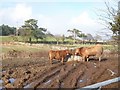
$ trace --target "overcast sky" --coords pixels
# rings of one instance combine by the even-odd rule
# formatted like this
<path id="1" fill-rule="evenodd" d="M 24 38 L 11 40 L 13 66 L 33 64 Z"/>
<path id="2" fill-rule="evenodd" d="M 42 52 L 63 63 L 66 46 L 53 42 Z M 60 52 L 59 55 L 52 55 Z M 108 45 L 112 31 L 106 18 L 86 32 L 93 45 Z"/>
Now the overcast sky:
<path id="1" fill-rule="evenodd" d="M 24 21 L 30 19 L 30 18 L 37 19 L 38 21 L 38 26 L 41 27 L 45 28 L 53 34 L 63 34 L 67 35 L 68 34 L 67 30 L 70 29 L 74 29 L 74 28 L 78 29 L 87 34 L 88 33 L 95 35 L 99 32 L 103 31 L 104 26 L 98 23 L 99 21 L 98 17 L 96 13 L 100 14 L 100 9 L 103 10 L 106 8 L 104 2 L 106 1 L 104 0 L 25 0 L 21 1 L 17 0 L 1 0 L 0 3 L 0 25 L 5 24 L 12 26 L 19 27 L 24 24 Z M 109 32 L 111 31 L 107 30 L 108 33 L 111 33 Z"/>

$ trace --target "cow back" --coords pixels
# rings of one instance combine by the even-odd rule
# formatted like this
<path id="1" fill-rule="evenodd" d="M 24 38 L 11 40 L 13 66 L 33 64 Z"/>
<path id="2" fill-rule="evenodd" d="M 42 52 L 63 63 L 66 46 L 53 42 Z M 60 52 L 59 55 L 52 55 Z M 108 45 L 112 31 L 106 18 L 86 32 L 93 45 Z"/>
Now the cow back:
<path id="1" fill-rule="evenodd" d="M 85 56 L 93 56 L 97 55 L 100 56 L 103 52 L 103 47 L 101 45 L 97 45 L 95 46 L 89 47 L 85 47 L 82 49 L 81 50 L 81 54 Z"/>

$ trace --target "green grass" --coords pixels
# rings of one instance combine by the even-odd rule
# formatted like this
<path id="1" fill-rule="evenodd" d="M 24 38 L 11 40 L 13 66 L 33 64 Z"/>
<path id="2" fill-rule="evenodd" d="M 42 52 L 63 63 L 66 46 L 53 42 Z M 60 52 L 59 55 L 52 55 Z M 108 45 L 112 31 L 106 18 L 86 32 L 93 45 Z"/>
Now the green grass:
<path id="1" fill-rule="evenodd" d="M 111 45 L 103 45 L 104 50 L 109 50 L 114 51 L 118 51 L 118 45 L 115 46 Z"/>
<path id="2" fill-rule="evenodd" d="M 14 41 L 12 37 L 10 36 L 0 36 L 0 41 L 3 42 Z"/>
<path id="3" fill-rule="evenodd" d="M 57 40 L 53 37 L 50 36 L 46 37 L 46 41 L 55 41 Z"/>
<path id="4" fill-rule="evenodd" d="M 44 47 L 38 47 L 40 48 L 36 47 L 28 46 L 16 45 L 12 46 L 14 45 L 10 45 L 8 46 L 2 46 L 2 50 L 0 50 L 0 52 L 7 52 L 14 49 L 15 50 L 22 51 L 35 52 L 40 51 L 44 49 L 49 49 L 48 46 L 47 48 L 45 44 Z M 6 42 L 10 41 L 11 42 L 15 42 L 13 41 L 17 39 L 17 41 L 23 41 L 23 38 L 20 36 L 0 36 L 0 41 L 2 42 Z M 61 46 L 69 47 L 70 48 L 75 48 L 82 47 L 85 46 L 83 47 L 87 46 L 91 46 L 95 44 L 72 44 L 74 45 L 70 44 L 63 44 L 59 46 Z M 115 47 L 112 45 L 103 45 L 104 50 L 108 49 L 109 50 L 118 50 L 118 46 L 115 46 Z M 57 40 L 53 37 L 49 37 L 51 36 L 47 37 L 46 36 L 46 41 L 55 41 Z M 65 41 L 74 42 L 70 39 L 65 39 Z M 31 39 L 34 41 L 36 41 L 36 39 L 34 38 Z"/>
<path id="5" fill-rule="evenodd" d="M 94 46 L 96 44 L 75 44 L 71 45 L 70 44 L 66 45 L 62 45 L 62 46 L 66 46 L 72 48 L 87 47 Z M 104 50 L 105 50 L 118 51 L 118 45 L 115 46 L 111 45 L 102 45 Z"/>
<path id="6" fill-rule="evenodd" d="M 23 42 L 24 41 L 22 36 L 0 36 L 0 41 L 3 42 L 11 42 L 18 41 Z M 32 38 L 32 41 L 36 41 L 36 39 L 34 38 Z"/>
<path id="7" fill-rule="evenodd" d="M 37 46 L 31 46 L 27 45 L 29 46 L 25 45 L 26 46 L 20 45 L 15 45 L 3 46 L 3 44 L 1 49 L 3 50 L 0 50 L 0 53 L 5 53 L 11 50 L 23 51 L 32 52 L 37 52 L 45 50 L 49 50 L 50 49 L 51 45 L 44 45 L 40 46 L 42 45 L 35 47 Z M 88 46 L 94 46 L 92 45 L 87 45 L 89 44 L 83 45 L 78 44 L 72 45 L 66 45 L 62 44 L 64 45 L 59 45 L 59 46 L 71 48 L 85 47 Z M 110 50 L 115 51 L 119 48 L 117 47 L 118 46 L 114 47 L 111 45 L 103 45 L 104 50 Z M 57 45 L 52 45 L 52 46 L 56 46 Z"/>
<path id="8" fill-rule="evenodd" d="M 23 41 L 23 37 L 21 36 L 0 36 L 0 40 L 1 42 L 5 42 L 18 41 Z M 42 40 L 45 41 L 43 40 L 47 41 L 56 41 L 55 37 L 49 36 L 48 36 L 44 39 Z M 74 42 L 70 39 L 65 39 L 65 41 L 72 42 Z M 33 37 L 32 36 L 32 41 L 36 41 L 37 40 Z M 41 39 L 38 39 L 38 41 L 41 41 Z M 62 42 L 62 40 L 59 41 Z"/>
<path id="9" fill-rule="evenodd" d="M 40 47 L 30 46 L 16 45 L 11 45 L 9 46 L 2 46 L 2 48 L 1 52 L 5 53 L 11 50 L 23 51 L 30 52 L 39 52 L 40 51 L 49 49 L 50 48 L 45 45 Z"/>

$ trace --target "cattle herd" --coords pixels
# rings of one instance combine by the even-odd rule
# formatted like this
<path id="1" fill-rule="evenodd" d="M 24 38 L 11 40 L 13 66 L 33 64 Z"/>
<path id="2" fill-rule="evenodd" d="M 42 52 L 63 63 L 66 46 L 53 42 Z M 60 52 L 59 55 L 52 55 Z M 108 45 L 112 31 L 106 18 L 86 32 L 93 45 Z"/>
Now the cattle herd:
<path id="1" fill-rule="evenodd" d="M 94 45 L 96 46 L 87 47 L 83 47 L 77 48 L 74 50 L 68 50 L 70 49 L 62 50 L 50 50 L 49 53 L 49 58 L 51 65 L 52 63 L 52 61 L 55 60 L 59 60 L 63 63 L 66 58 L 71 57 L 71 55 L 76 56 L 81 56 L 82 57 L 82 61 L 86 61 L 87 60 L 88 61 L 90 56 L 94 56 L 100 59 L 98 60 L 101 61 L 101 58 L 103 53 L 103 49 L 102 45 L 98 44 Z"/>

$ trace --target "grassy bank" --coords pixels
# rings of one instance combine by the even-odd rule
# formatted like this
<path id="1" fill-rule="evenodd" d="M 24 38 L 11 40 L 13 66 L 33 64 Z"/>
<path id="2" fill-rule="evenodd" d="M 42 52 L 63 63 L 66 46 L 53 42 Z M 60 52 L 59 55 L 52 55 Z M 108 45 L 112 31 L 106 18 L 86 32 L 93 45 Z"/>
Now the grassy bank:
<path id="1" fill-rule="evenodd" d="M 4 47 L 2 44 L 2 50 L 0 51 L 5 53 L 11 50 L 23 51 L 32 52 L 37 52 L 46 50 L 50 50 L 52 46 L 57 47 L 61 47 L 74 48 L 83 47 L 90 46 L 94 46 L 92 45 L 87 45 L 89 44 L 83 45 L 78 44 L 74 45 L 52 45 L 48 44 L 50 45 L 46 44 L 39 44 L 39 46 L 35 46 L 31 45 L 33 46 L 27 45 L 7 45 L 9 46 L 4 45 Z M 104 50 L 109 50 L 114 51 L 118 50 L 118 48 L 116 45 L 115 47 L 111 45 L 103 45 Z"/>
<path id="2" fill-rule="evenodd" d="M 50 49 L 51 45 L 51 44 L 39 44 L 39 46 L 35 46 L 31 45 L 33 46 L 27 45 L 7 45 L 9 46 L 5 45 L 2 45 L 0 52 L 7 52 L 14 49 L 15 50 L 22 51 L 33 52 L 37 52 L 42 50 L 46 50 Z M 0 41 L 3 42 L 14 42 L 15 40 L 20 41 L 22 41 L 23 38 L 19 36 L 0 36 Z M 61 45 L 52 44 L 53 47 L 54 46 L 59 46 L 64 47 L 73 48 L 84 47 L 82 46 L 86 47 L 95 45 L 96 44 L 59 44 Z M 108 49 L 107 50 L 117 51 L 118 50 L 118 46 L 108 45 L 103 45 L 104 50 Z M 55 41 L 56 39 L 52 37 L 48 37 L 47 36 L 46 41 Z M 72 40 L 66 39 L 66 41 L 72 42 Z M 35 41 L 35 38 L 31 39 Z"/>
<path id="3" fill-rule="evenodd" d="M 14 42 L 15 41 L 20 42 L 24 42 L 25 40 L 24 41 L 25 38 L 21 36 L 0 36 L 0 42 Z M 38 39 L 39 44 L 41 42 L 49 42 L 47 43 L 53 42 L 54 44 L 58 42 L 57 41 L 56 38 L 51 36 L 47 36 L 46 38 L 42 39 Z M 64 41 L 66 42 L 73 43 L 73 40 L 69 39 L 65 39 Z M 31 42 L 36 43 L 37 43 L 37 40 L 33 37 L 32 36 Z M 59 40 L 59 43 L 62 43 L 62 40 Z"/>

